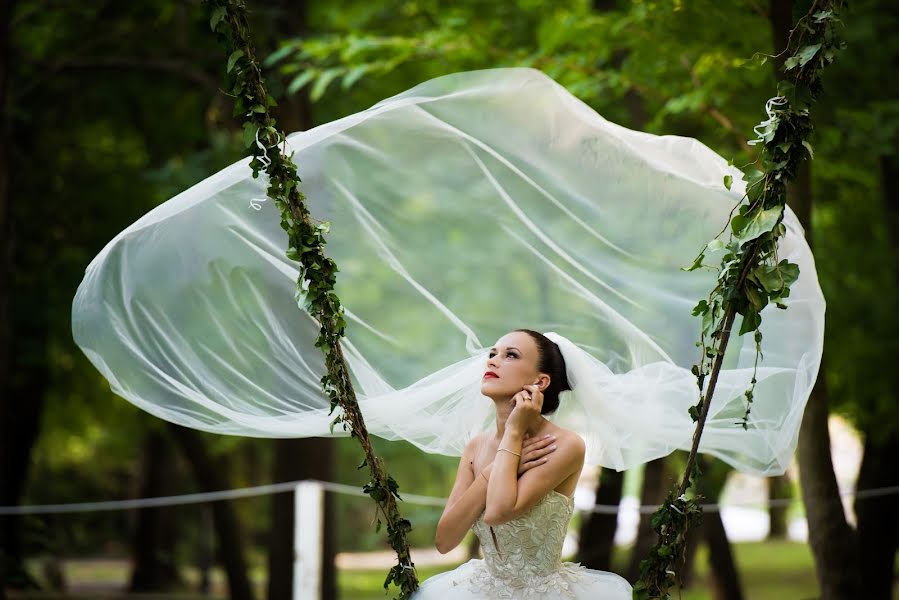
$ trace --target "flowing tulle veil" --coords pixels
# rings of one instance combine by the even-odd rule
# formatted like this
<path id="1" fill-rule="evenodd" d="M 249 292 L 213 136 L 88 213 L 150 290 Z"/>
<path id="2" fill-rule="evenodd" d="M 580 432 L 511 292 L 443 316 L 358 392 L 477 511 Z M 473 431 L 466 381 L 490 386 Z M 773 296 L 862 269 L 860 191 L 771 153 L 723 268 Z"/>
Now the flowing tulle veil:
<path id="1" fill-rule="evenodd" d="M 690 368 L 698 358 L 699 323 L 690 309 L 714 287 L 714 270 L 681 271 L 719 233 L 745 190 L 740 171 L 695 139 L 637 132 L 607 121 L 544 74 L 532 69 L 489 69 L 435 78 L 348 117 L 287 137 L 313 217 L 330 223 L 326 250 L 339 266 L 336 288 L 348 321 L 344 350 L 370 433 L 386 438 L 407 440 L 426 451 L 458 456 L 470 436 L 491 426 L 493 406 L 478 390 L 488 347 L 505 332 L 521 326 L 546 332 L 562 349 L 573 385 L 552 420 L 585 436 L 589 462 L 621 470 L 690 445 L 693 425 L 687 411 L 699 396 Z M 318 326 L 297 304 L 297 266 L 285 257 L 287 242 L 276 207 L 266 197 L 266 177 L 252 178 L 248 157 L 204 180 L 146 214 L 111 241 L 89 265 L 73 303 L 73 337 L 119 395 L 159 417 L 194 428 L 227 434 L 273 437 L 347 435 L 339 426 L 331 433 L 328 402 L 319 388 L 324 359 L 314 344 Z M 820 366 L 825 306 L 810 250 L 795 214 L 786 208 L 780 254 L 802 269 L 784 311 L 770 306 L 763 310 L 764 351 L 748 430 L 738 426 L 755 357 L 754 341 L 733 333 L 700 448 L 747 472 L 781 474 L 791 459 L 803 410 Z M 725 174 L 734 177 L 730 191 L 722 183 Z"/>

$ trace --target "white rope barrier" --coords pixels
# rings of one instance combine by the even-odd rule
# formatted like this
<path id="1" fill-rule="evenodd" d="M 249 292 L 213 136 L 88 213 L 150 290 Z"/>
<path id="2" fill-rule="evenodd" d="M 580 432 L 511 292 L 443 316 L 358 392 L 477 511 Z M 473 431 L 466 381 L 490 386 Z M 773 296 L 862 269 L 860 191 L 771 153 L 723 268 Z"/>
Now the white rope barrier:
<path id="1" fill-rule="evenodd" d="M 254 497 L 294 490 L 301 481 L 288 482 L 219 491 L 137 499 L 78 503 L 17 506 L 0 506 L 0 515 L 51 514 L 104 511 L 180 505 Z M 722 508 L 739 507 L 756 507 L 787 506 L 794 501 L 791 497 L 757 502 L 730 503 L 726 505 L 711 503 L 701 505 L 705 512 L 719 512 Z M 859 499 L 899 494 L 899 485 L 858 491 L 841 491 L 840 497 L 853 496 Z M 367 496 L 360 487 L 332 482 L 312 480 L 302 480 L 319 484 L 326 491 L 363 497 Z M 411 504 L 439 507 L 445 506 L 446 499 L 415 494 L 401 493 L 401 497 L 404 502 Z M 603 514 L 617 514 L 620 509 L 619 505 L 596 504 L 592 508 L 575 510 Z M 637 508 L 641 514 L 651 514 L 658 509 L 660 505 L 642 505 Z"/>

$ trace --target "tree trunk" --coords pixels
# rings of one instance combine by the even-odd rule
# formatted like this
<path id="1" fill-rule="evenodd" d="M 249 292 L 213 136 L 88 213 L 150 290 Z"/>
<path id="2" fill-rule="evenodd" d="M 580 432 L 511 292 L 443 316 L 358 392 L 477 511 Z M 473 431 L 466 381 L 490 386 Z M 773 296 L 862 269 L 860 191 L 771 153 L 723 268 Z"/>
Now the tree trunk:
<path id="1" fill-rule="evenodd" d="M 854 505 L 857 521 L 858 554 L 864 598 L 874 600 L 889 600 L 892 596 L 892 590 L 895 577 L 895 558 L 899 541 L 899 495 L 887 495 L 878 497 L 856 498 Z M 864 429 L 864 452 L 856 489 L 861 490 L 899 485 L 899 472 L 895 467 L 895 460 L 899 453 L 899 427 L 894 423 L 882 423 L 878 431 Z M 887 263 L 899 286 L 899 183 L 899 161 L 896 156 L 884 155 L 880 159 L 885 221 L 887 226 L 887 240 L 890 247 L 890 259 Z"/>
<path id="2" fill-rule="evenodd" d="M 829 412 L 827 394 L 822 362 L 822 374 L 818 377 L 804 414 L 799 435 L 798 453 L 802 493 L 808 524 L 809 540 L 815 560 L 817 577 L 821 592 L 821 600 L 838 600 L 859 598 L 859 567 L 854 549 L 855 533 L 846 520 L 832 464 L 829 432 L 827 422 Z"/>
<path id="3" fill-rule="evenodd" d="M 863 592 L 861 596 L 867 600 L 891 600 L 895 576 L 895 558 L 899 541 L 899 496 L 893 495 L 857 498 L 854 505 L 857 521 L 858 552 Z M 899 434 L 892 432 L 885 440 L 877 440 L 874 435 L 866 433 L 863 458 L 856 487 L 861 490 L 899 485 L 899 474 L 894 463 L 899 453 Z"/>
<path id="4" fill-rule="evenodd" d="M 829 405 L 826 382 L 826 362 L 823 358 L 818 377 L 808 401 L 800 428 L 797 452 L 803 501 L 805 506 L 810 543 L 816 566 L 816 572 L 822 600 L 838 600 L 860 597 L 859 567 L 854 549 L 855 533 L 846 520 L 832 463 L 830 439 L 828 427 Z M 796 184 L 789 186 L 791 204 L 805 230 L 810 246 L 813 239 L 810 217 L 811 197 L 809 164 L 805 162 L 801 166 Z"/>
<path id="5" fill-rule="evenodd" d="M 744 596 L 740 578 L 730 543 L 723 525 L 720 511 L 704 512 L 697 536 L 707 543 L 710 568 L 709 587 L 713 600 L 742 600 Z M 719 504 L 722 490 L 732 469 L 719 460 L 700 456 L 698 458 L 703 476 L 698 479 L 697 492 L 705 497 L 705 502 Z"/>
<path id="6" fill-rule="evenodd" d="M 662 503 L 667 495 L 668 487 L 673 484 L 665 466 L 666 456 L 646 463 L 640 501 L 640 505 L 657 505 Z M 648 555 L 656 540 L 657 536 L 650 523 L 650 515 L 641 513 L 636 540 L 632 550 L 626 576 L 629 581 L 638 581 L 640 572 L 639 565 L 641 560 Z"/>
<path id="7" fill-rule="evenodd" d="M 728 538 L 719 511 L 703 514 L 702 535 L 708 545 L 710 568 L 710 588 L 712 600 L 742 600 L 744 597 L 739 575 Z"/>
<path id="8" fill-rule="evenodd" d="M 234 600 L 253 600 L 252 587 L 247 575 L 247 568 L 244 556 L 238 518 L 228 501 L 217 501 L 212 503 L 213 519 L 218 539 L 219 553 L 226 572 L 229 588 L 229 599 Z M 216 465 L 207 452 L 199 433 L 191 429 L 168 422 L 169 431 L 182 450 L 190 465 L 197 483 L 202 491 L 217 491 L 229 488 L 228 479 L 220 466 Z"/>
<path id="9" fill-rule="evenodd" d="M 12 178 L 16 170 L 10 151 L 14 137 L 10 93 L 11 69 L 13 65 L 10 24 L 13 2 L 3 2 L 0 6 L 0 505 L 19 505 L 27 481 L 31 451 L 37 437 L 44 400 L 46 373 L 41 361 L 32 361 L 36 348 L 42 345 L 46 337 L 46 326 L 38 307 L 43 302 L 37 302 L 31 307 L 38 314 L 20 325 L 14 315 L 23 302 L 17 301 L 14 280 L 13 242 L 15 234 L 12 200 Z M 0 516 L 0 598 L 5 598 L 5 588 L 22 589 L 39 587 L 24 568 L 21 518 L 16 516 Z M 13 351 L 11 344 L 16 339 L 25 341 Z"/>
<path id="10" fill-rule="evenodd" d="M 3 2 L 0 6 L 0 505 L 11 503 L 11 494 L 5 492 L 11 464 L 6 441 L 8 437 L 7 427 L 10 422 L 9 408 L 10 396 L 10 317 L 9 312 L 11 268 L 11 242 L 9 178 L 12 171 L 9 153 L 11 137 L 10 111 L 8 105 L 10 53 L 10 28 L 11 2 Z M 17 554 L 16 545 L 10 542 L 11 535 L 18 530 L 17 522 L 9 517 L 0 517 L 0 600 L 6 600 L 5 587 L 10 578 L 10 556 Z"/>
<path id="11" fill-rule="evenodd" d="M 696 556 L 699 548 L 703 540 L 701 535 L 690 535 L 688 532 L 684 554 L 684 563 L 681 569 L 680 580 L 682 587 L 686 589 L 692 585 L 695 579 L 695 570 Z"/>
<path id="12" fill-rule="evenodd" d="M 272 495 L 272 517 L 269 550 L 269 568 L 268 599 L 275 600 L 291 597 L 293 584 L 294 540 L 294 493 L 290 492 Z M 331 480 L 332 472 L 334 440 L 328 438 L 281 439 L 275 442 L 275 461 L 273 477 L 276 482 L 308 479 Z M 335 561 L 336 543 L 333 494 L 327 493 L 325 499 L 324 522 L 324 537 L 322 551 L 321 600 L 331 600 L 337 598 Z"/>
<path id="13" fill-rule="evenodd" d="M 181 588 L 183 583 L 180 578 L 174 554 L 177 537 L 175 533 L 175 509 L 171 507 L 152 507 L 138 509 L 132 548 L 134 566 L 129 587 L 129 592 L 160 592 L 171 591 Z M 171 492 L 169 467 L 173 459 L 170 447 L 165 435 L 152 429 L 145 440 L 139 494 L 140 498 L 165 496 Z"/>
<path id="14" fill-rule="evenodd" d="M 767 539 L 772 540 L 784 540 L 787 536 L 787 515 L 788 505 L 779 503 L 777 505 L 773 504 L 769 506 L 769 519 L 770 525 Z M 792 497 L 792 486 L 788 475 L 784 475 L 767 478 L 768 492 L 769 500 L 774 501 L 775 500 L 780 501 Z"/>
<path id="15" fill-rule="evenodd" d="M 618 514 L 589 513 L 583 522 L 579 537 L 580 541 L 577 558 L 578 562 L 589 568 L 600 570 L 611 570 L 612 557 Z M 602 468 L 596 492 L 596 504 L 613 505 L 619 505 L 621 500 L 624 473 L 612 469 Z"/>
<path id="16" fill-rule="evenodd" d="M 15 287 L 12 299 L 12 339 L 20 340 L 11 356 L 11 370 L 0 402 L 4 419 L 0 424 L 0 505 L 11 506 L 20 504 L 28 479 L 31 462 L 31 453 L 39 435 L 49 373 L 44 354 L 47 344 L 47 317 L 40 308 L 42 301 L 38 299 L 45 291 L 36 281 Z M 16 589 L 35 589 L 40 587 L 25 569 L 21 522 L 20 516 L 0 516 L 0 567 L 7 586 Z"/>
<path id="17" fill-rule="evenodd" d="M 822 600 L 838 600 L 859 598 L 859 569 L 854 548 L 854 532 L 846 520 L 833 468 L 828 427 L 829 407 L 826 383 L 826 362 L 822 359 L 817 380 L 808 401 L 801 425 L 797 451 L 803 500 L 806 510 L 810 543 L 815 560 L 817 577 Z M 813 245 L 813 232 L 811 220 L 812 193 L 810 164 L 807 159 L 800 165 L 796 181 L 788 184 L 788 202 L 804 227 L 809 245 Z M 776 54 L 780 53 L 787 45 L 790 30 L 794 23 L 791 0 L 770 0 L 770 19 Z M 782 53 L 773 63 L 777 80 L 783 79 L 784 75 L 779 69 L 787 55 Z"/>

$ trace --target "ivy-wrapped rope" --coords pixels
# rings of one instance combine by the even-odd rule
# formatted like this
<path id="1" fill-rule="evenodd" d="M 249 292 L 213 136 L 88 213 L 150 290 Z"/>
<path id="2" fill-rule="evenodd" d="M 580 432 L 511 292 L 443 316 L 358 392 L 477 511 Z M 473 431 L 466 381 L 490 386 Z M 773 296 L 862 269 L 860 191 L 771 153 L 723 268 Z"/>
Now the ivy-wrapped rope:
<path id="1" fill-rule="evenodd" d="M 700 495 L 686 495 L 701 474 L 696 460 L 699 444 L 736 314 L 743 315 L 739 336 L 753 332 L 756 346 L 756 367 L 762 354 L 761 310 L 770 303 L 786 310 L 784 302 L 799 274 L 799 266 L 778 258 L 778 241 L 787 231 L 782 221 L 787 199 L 787 182 L 795 179 L 802 160 L 814 158 L 809 138 L 813 130 L 809 112 L 822 90 L 820 74 L 846 44 L 838 36 L 839 14 L 843 1 L 817 1 L 792 29 L 782 69 L 786 76 L 777 86 L 777 95 L 766 102 L 767 119 L 754 128 L 759 138 L 748 141 L 750 145 L 763 144 L 760 158 L 762 169 L 744 167 L 746 192 L 729 224 L 729 239 L 726 243 L 717 237 L 704 247 L 688 270 L 715 268 L 719 273 L 716 287 L 693 309 L 693 315 L 702 318 L 699 363 L 693 366 L 699 392 L 699 403 L 689 409 L 696 427 L 683 479 L 668 495 L 661 507 L 651 516 L 651 525 L 660 538 L 642 563 L 640 579 L 634 586 L 634 600 L 671 600 L 670 591 L 678 585 L 687 532 L 701 521 Z M 746 409 L 740 424 L 747 428 L 756 380 L 755 371 L 746 392 Z M 703 264 L 706 253 L 725 249 L 719 268 Z M 724 177 L 723 185 L 730 189 L 732 179 Z"/>
<path id="2" fill-rule="evenodd" d="M 307 208 L 295 165 L 279 146 L 284 137 L 275 127 L 276 122 L 268 110 L 277 104 L 266 89 L 250 38 L 246 5 L 243 0 L 205 0 L 210 12 L 210 26 L 228 51 L 227 68 L 230 92 L 235 100 L 233 115 L 241 119 L 247 146 L 252 146 L 253 159 L 250 164 L 255 179 L 263 166 L 269 180 L 267 194 L 281 211 L 281 227 L 288 233 L 289 246 L 286 253 L 289 258 L 299 263 L 298 296 L 305 298 L 305 309 L 320 325 L 320 333 L 315 344 L 325 355 L 326 374 L 321 379 L 322 389 L 329 398 L 332 412 L 339 406 L 342 410 L 330 426 L 339 424 L 361 443 L 365 459 L 359 467 L 369 466 L 370 480 L 363 489 L 377 504 L 386 524 L 388 541 L 397 554 L 397 564 L 391 568 L 384 582 L 385 590 L 392 584 L 400 588 L 399 600 L 407 600 L 419 586 L 406 535 L 411 529 L 410 521 L 402 517 L 397 506 L 398 484 L 387 471 L 381 458 L 375 455 L 355 394 L 340 341 L 345 331 L 344 311 L 334 289 L 338 267 L 324 252 L 327 223 L 315 223 Z M 378 518 L 378 531 L 382 525 Z"/>

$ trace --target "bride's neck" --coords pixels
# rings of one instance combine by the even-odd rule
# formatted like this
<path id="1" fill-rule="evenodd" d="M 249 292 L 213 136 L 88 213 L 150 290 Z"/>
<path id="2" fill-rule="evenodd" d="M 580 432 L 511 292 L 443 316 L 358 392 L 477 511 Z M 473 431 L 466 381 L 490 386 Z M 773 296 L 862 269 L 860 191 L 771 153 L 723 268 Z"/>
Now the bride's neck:
<path id="1" fill-rule="evenodd" d="M 509 399 L 498 400 L 494 400 L 496 411 L 496 423 L 497 429 L 496 440 L 501 441 L 505 433 L 505 428 L 507 420 L 513 409 Z M 542 417 L 537 426 L 525 432 L 527 435 L 532 436 L 544 429 L 549 421 Z"/>

